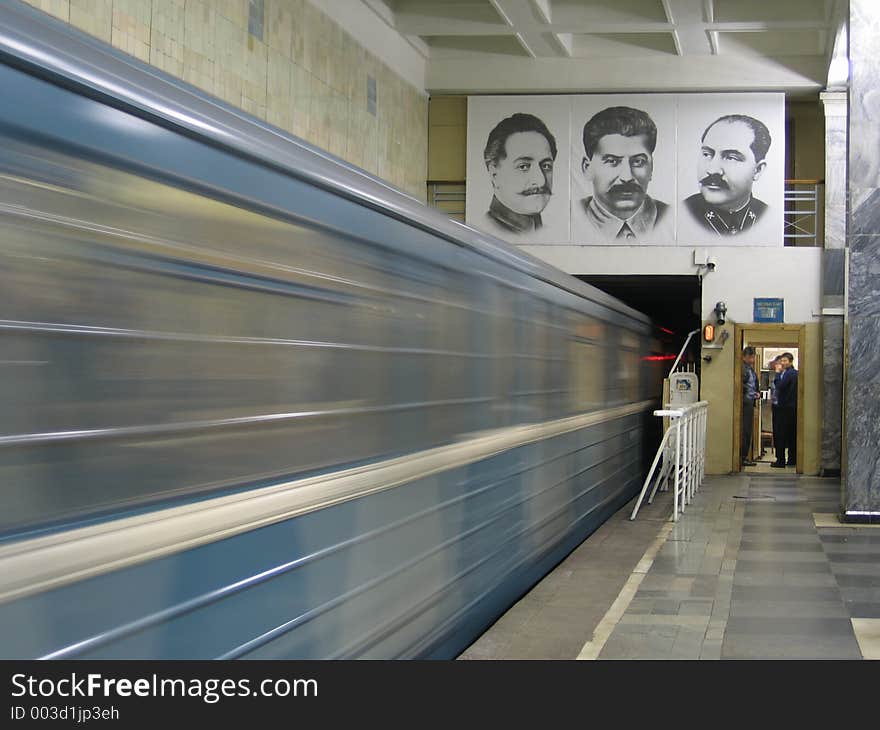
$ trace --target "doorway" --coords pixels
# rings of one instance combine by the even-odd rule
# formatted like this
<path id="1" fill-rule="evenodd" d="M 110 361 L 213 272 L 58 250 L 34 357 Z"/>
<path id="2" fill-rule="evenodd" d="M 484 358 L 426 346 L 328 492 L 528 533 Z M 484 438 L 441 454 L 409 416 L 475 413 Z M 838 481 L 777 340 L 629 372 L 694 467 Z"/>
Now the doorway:
<path id="1" fill-rule="evenodd" d="M 776 444 L 773 433 L 770 385 L 775 374 L 770 363 L 777 355 L 787 352 L 794 355 L 794 366 L 798 371 L 796 446 L 797 457 L 795 473 L 803 473 L 805 457 L 804 418 L 804 381 L 812 375 L 804 370 L 805 326 L 773 324 L 736 325 L 735 339 L 738 354 L 735 360 L 735 390 L 733 462 L 737 471 L 749 473 L 776 472 L 770 465 L 776 458 Z M 759 379 L 759 386 L 762 396 L 759 406 L 755 408 L 750 456 L 758 465 L 744 467 L 741 460 L 742 416 L 742 349 L 750 345 L 756 349 L 755 369 Z M 778 473 L 791 472 L 790 468 Z"/>

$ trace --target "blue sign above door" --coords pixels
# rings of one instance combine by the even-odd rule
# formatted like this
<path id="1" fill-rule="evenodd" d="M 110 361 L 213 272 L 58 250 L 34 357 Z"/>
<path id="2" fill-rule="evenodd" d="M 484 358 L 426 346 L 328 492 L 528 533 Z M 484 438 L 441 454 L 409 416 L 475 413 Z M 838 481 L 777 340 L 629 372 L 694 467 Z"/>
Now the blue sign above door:
<path id="1" fill-rule="evenodd" d="M 784 298 L 754 298 L 753 321 L 757 323 L 784 323 Z"/>

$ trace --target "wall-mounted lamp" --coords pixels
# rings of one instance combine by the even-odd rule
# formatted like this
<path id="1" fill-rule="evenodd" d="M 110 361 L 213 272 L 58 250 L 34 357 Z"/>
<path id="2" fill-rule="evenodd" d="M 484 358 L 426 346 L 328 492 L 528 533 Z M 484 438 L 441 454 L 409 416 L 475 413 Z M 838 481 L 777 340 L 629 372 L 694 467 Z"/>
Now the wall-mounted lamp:
<path id="1" fill-rule="evenodd" d="M 725 325 L 725 317 L 727 310 L 726 304 L 722 300 L 716 303 L 714 310 L 716 318 L 718 325 Z"/>

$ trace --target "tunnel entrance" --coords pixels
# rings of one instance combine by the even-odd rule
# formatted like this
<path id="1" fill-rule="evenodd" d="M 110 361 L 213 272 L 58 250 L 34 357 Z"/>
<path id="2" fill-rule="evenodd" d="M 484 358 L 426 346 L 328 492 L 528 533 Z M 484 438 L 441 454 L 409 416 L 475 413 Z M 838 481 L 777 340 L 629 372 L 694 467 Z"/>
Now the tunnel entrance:
<path id="1" fill-rule="evenodd" d="M 701 328 L 701 282 L 698 276 L 604 275 L 578 275 L 579 279 L 596 287 L 649 317 L 653 323 L 653 334 L 658 346 L 654 351 L 663 353 L 660 357 L 669 358 L 662 365 L 664 377 L 669 372 L 689 333 Z M 646 473 L 662 437 L 662 420 L 649 415 L 645 423 L 644 468 Z M 700 335 L 694 335 L 679 367 L 700 374 Z M 659 406 L 661 392 L 656 394 Z"/>
<path id="2" fill-rule="evenodd" d="M 578 275 L 579 279 L 598 288 L 648 316 L 654 324 L 654 335 L 663 345 L 663 353 L 677 355 L 689 332 L 701 328 L 701 284 L 698 276 L 603 275 Z M 700 338 L 695 335 L 683 359 L 687 369 L 700 373 Z"/>

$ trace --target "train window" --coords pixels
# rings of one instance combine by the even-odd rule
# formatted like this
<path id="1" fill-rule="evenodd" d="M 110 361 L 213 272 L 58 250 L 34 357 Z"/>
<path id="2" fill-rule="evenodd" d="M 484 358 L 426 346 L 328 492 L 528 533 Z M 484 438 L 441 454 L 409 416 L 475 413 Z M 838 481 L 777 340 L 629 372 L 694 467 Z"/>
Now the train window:
<path id="1" fill-rule="evenodd" d="M 575 314 L 574 335 L 571 340 L 569 349 L 570 365 L 570 383 L 571 405 L 576 412 L 592 410 L 601 406 L 605 400 L 606 381 L 605 374 L 607 350 L 604 344 L 605 332 L 605 323 L 581 314 Z"/>
<path id="2" fill-rule="evenodd" d="M 640 387 L 640 366 L 639 339 L 635 333 L 625 329 L 619 331 L 618 362 L 617 370 L 619 381 L 619 390 L 620 396 L 623 400 L 632 401 L 638 398 Z"/>

